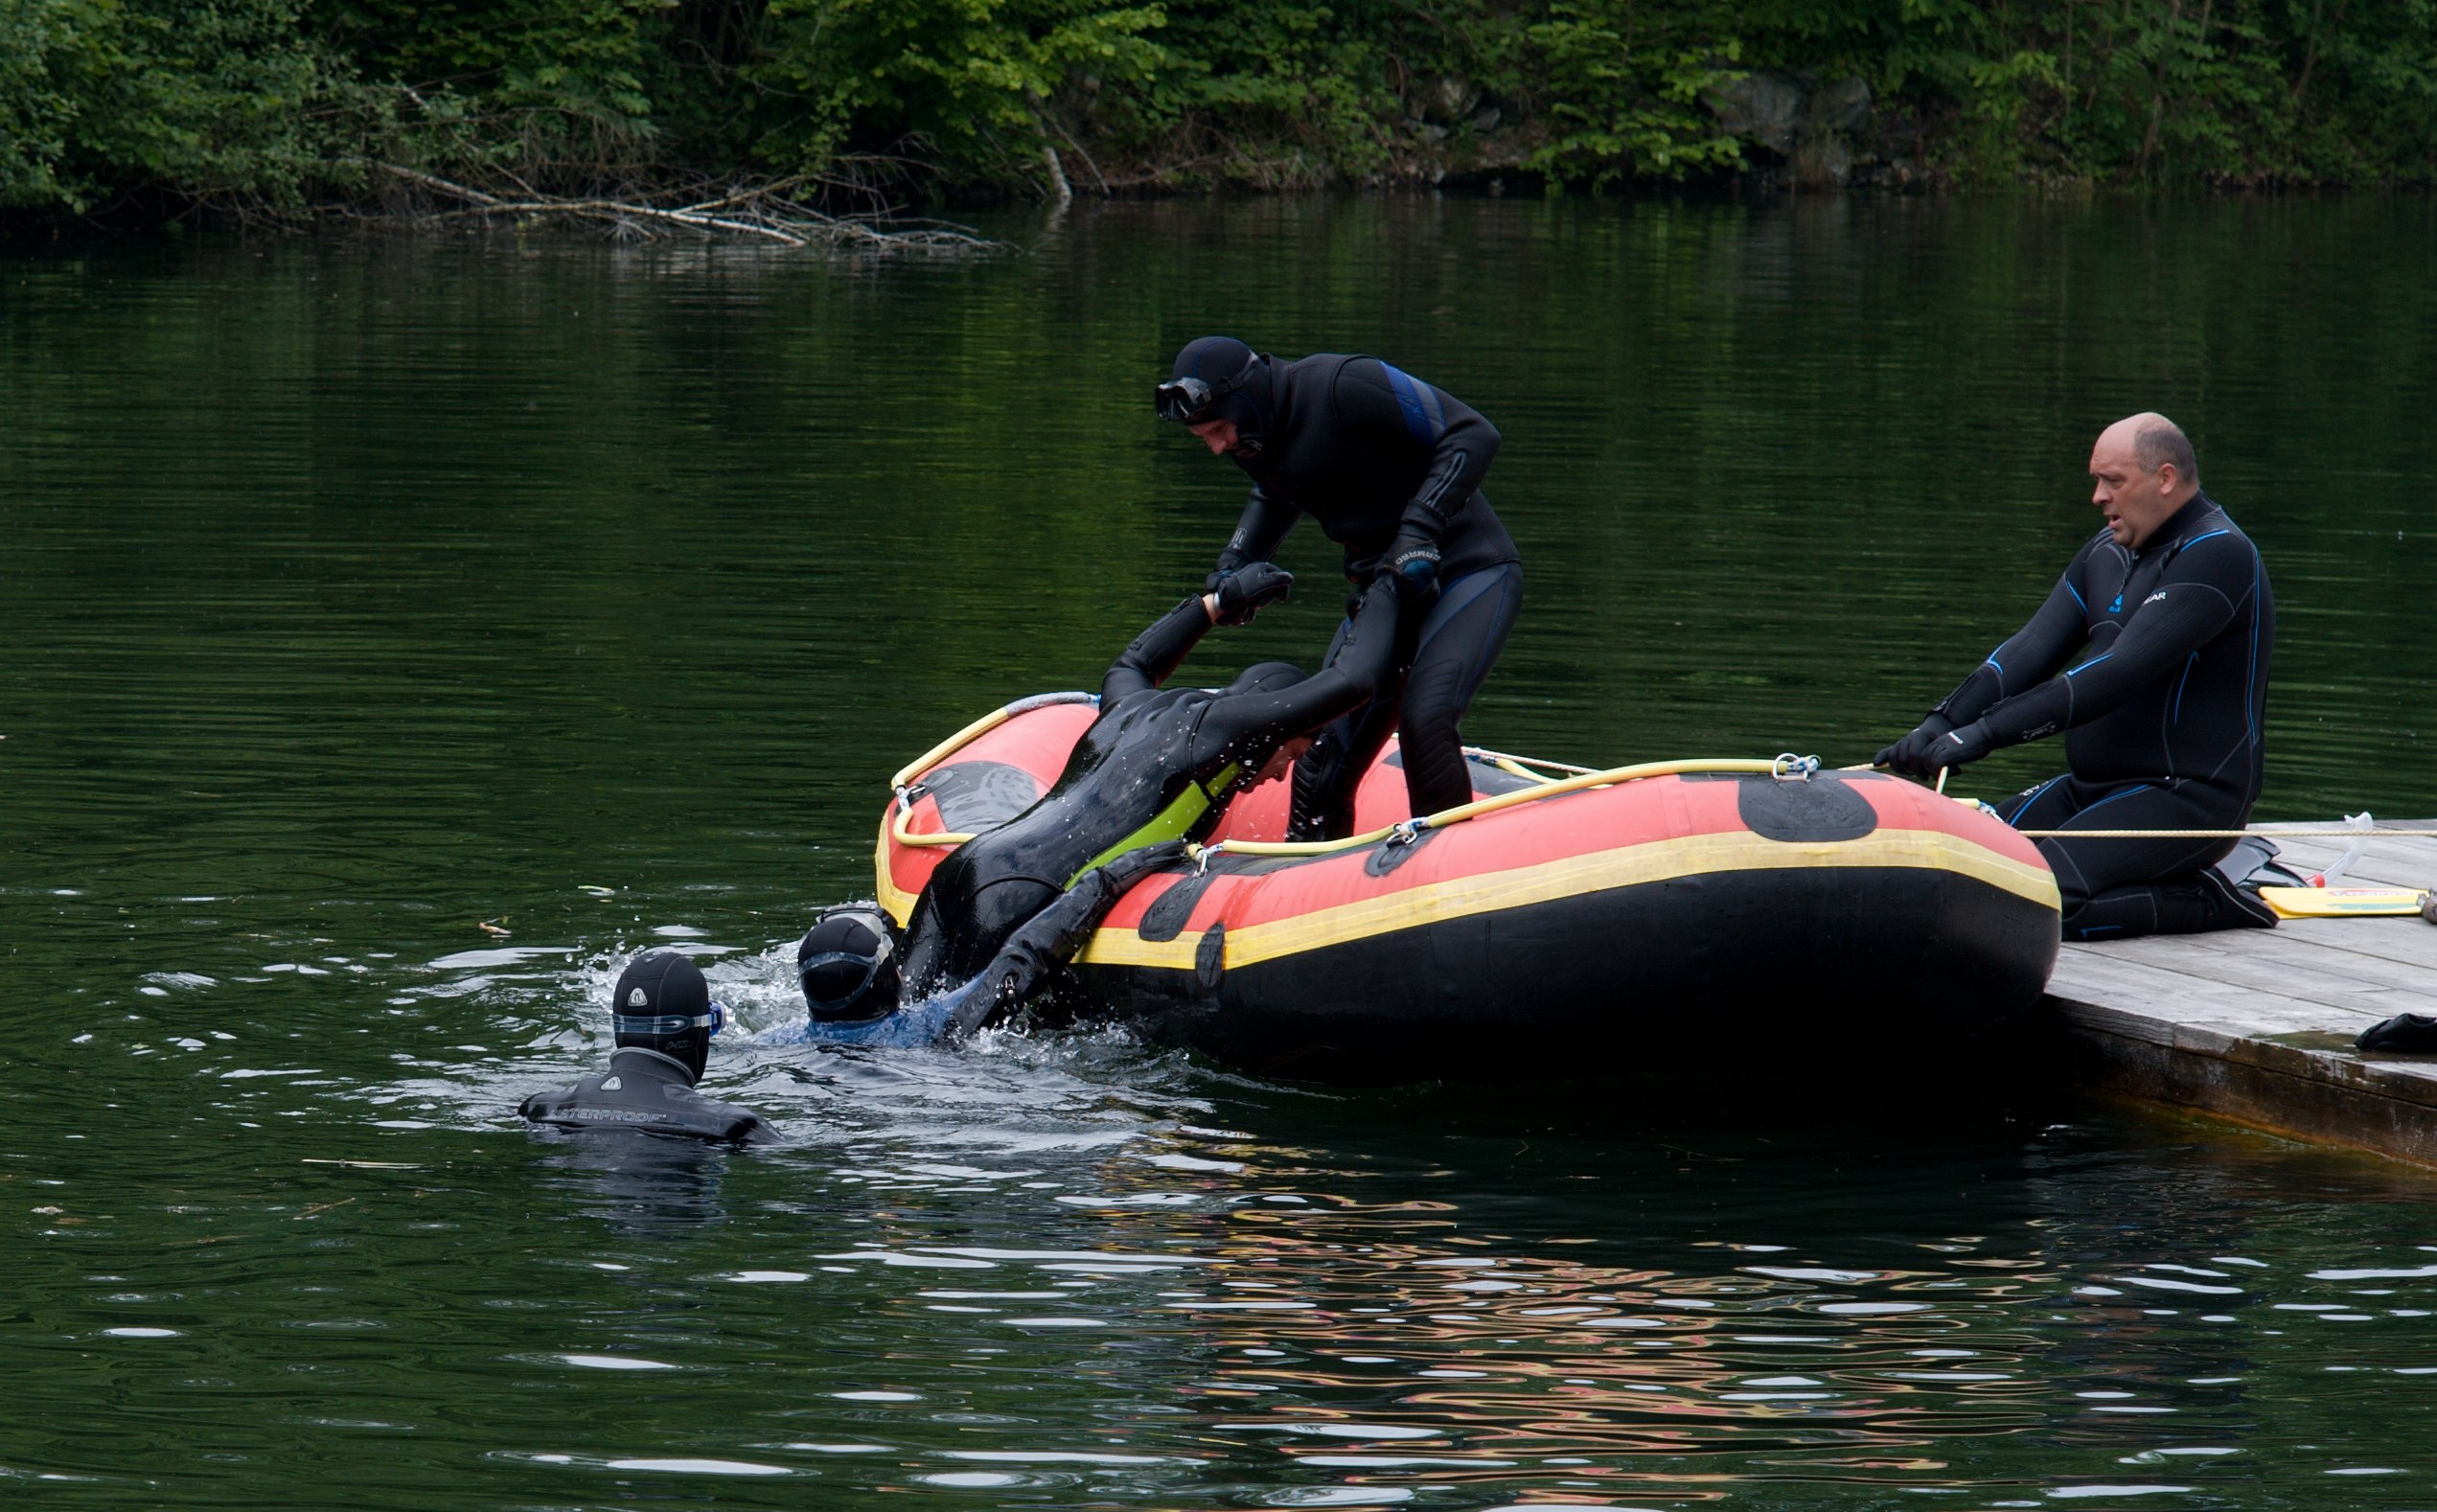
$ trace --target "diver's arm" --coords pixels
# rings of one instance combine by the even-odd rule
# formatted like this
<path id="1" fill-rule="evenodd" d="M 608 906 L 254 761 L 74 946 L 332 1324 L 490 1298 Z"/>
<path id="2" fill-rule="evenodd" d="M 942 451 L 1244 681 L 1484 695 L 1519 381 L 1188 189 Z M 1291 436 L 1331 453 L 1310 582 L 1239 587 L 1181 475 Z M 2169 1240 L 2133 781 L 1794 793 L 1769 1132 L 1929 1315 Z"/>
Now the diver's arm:
<path id="1" fill-rule="evenodd" d="M 1430 454 L 1423 478 L 1406 506 L 1399 522 L 1397 541 L 1436 545 L 1479 489 L 1501 445 L 1501 434 L 1488 420 L 1459 400 L 1380 360 L 1365 357 L 1345 363 L 1332 384 L 1331 401 L 1339 422 L 1347 428 Z M 1392 561 L 1399 553 L 1393 546 L 1386 556 Z"/>
<path id="2" fill-rule="evenodd" d="M 1219 556 L 1213 580 L 1238 569 L 1250 562 L 1269 560 L 1301 515 L 1300 509 L 1272 494 L 1262 483 L 1254 482 L 1235 530 Z"/>
<path id="3" fill-rule="evenodd" d="M 1212 624 L 1238 625 L 1248 622 L 1259 607 L 1285 599 L 1291 589 L 1294 576 L 1272 562 L 1254 562 L 1229 576 L 1216 589 L 1183 603 L 1131 644 L 1104 678 L 1101 699 L 1104 708 L 1129 694 L 1156 687 L 1173 673 Z"/>
<path id="4" fill-rule="evenodd" d="M 1120 698 L 1159 686 L 1182 663 L 1211 627 L 1215 618 L 1207 594 L 1188 597 L 1136 637 L 1106 673 L 1100 695 L 1103 709 Z"/>
<path id="5" fill-rule="evenodd" d="M 2022 628 L 1994 650 L 1910 732 L 1877 753 L 1874 764 L 1926 781 L 1940 767 L 1973 759 L 1992 748 L 1974 736 L 1958 743 L 1958 728 L 1978 729 L 1981 717 L 2012 696 L 2023 696 L 2053 679 L 2087 637 L 2081 583 L 2091 556 L 2109 537 L 2103 530 L 2077 554 L 2039 608 Z"/>
<path id="6" fill-rule="evenodd" d="M 1949 728 L 1973 722 L 2002 700 L 2027 692 L 2055 677 L 2087 638 L 2084 601 L 2079 584 L 2088 559 L 2104 538 L 2104 532 L 2078 553 L 2039 608 L 2020 630 L 1999 646 L 1931 712 L 1944 721 Z"/>
<path id="7" fill-rule="evenodd" d="M 1134 850 L 1089 871 L 1015 932 L 980 974 L 954 994 L 954 1005 L 944 1032 L 971 1034 L 1019 1008 L 1038 992 L 1046 975 L 1074 957 L 1119 898 L 1145 876 L 1184 859 L 1183 841 L 1169 841 Z"/>
<path id="8" fill-rule="evenodd" d="M 2228 536 L 2222 547 L 2195 561 L 2199 553 L 2187 551 L 2176 556 L 2106 652 L 1989 709 L 1975 723 L 1959 728 L 1949 739 L 1979 748 L 1973 754 L 2039 738 L 2099 719 L 2120 707 L 2221 632 L 2236 615 L 2237 600 L 2249 587 L 2251 560 L 2246 541 Z"/>
<path id="9" fill-rule="evenodd" d="M 1404 612 L 1391 577 L 1383 572 L 1373 580 L 1334 659 L 1322 672 L 1281 691 L 1224 694 L 1214 699 L 1201 718 L 1192 755 L 1197 769 L 1223 759 L 1239 759 L 1314 730 L 1371 700 L 1394 675 L 1399 615 Z"/>

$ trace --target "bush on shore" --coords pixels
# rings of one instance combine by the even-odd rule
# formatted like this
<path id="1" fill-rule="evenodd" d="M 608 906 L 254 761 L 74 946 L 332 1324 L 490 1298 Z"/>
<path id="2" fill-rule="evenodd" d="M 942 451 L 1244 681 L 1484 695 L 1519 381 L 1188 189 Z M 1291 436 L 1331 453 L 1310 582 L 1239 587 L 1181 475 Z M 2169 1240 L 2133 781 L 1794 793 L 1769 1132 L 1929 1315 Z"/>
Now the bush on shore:
<path id="1" fill-rule="evenodd" d="M 1805 183 L 2426 184 L 2437 177 L 2437 0 L 0 0 L 0 208 L 95 217 L 127 205 L 275 210 L 379 201 L 399 185 L 384 164 L 473 183 L 569 194 L 883 170 L 945 192 L 1144 193 L 1506 178 L 1587 187 L 1758 173 Z"/>

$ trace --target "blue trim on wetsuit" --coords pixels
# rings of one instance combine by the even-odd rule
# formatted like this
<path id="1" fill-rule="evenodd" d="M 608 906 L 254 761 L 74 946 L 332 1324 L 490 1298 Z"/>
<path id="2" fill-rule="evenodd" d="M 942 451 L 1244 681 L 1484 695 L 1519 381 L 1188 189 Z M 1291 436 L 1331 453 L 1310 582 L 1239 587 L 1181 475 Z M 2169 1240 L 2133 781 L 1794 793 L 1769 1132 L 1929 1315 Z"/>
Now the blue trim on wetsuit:
<path id="1" fill-rule="evenodd" d="M 1445 430 L 1443 416 L 1434 395 L 1429 388 L 1395 367 L 1383 361 L 1379 364 L 1388 379 L 1409 433 L 1416 443 L 1427 446 L 1435 445 Z"/>

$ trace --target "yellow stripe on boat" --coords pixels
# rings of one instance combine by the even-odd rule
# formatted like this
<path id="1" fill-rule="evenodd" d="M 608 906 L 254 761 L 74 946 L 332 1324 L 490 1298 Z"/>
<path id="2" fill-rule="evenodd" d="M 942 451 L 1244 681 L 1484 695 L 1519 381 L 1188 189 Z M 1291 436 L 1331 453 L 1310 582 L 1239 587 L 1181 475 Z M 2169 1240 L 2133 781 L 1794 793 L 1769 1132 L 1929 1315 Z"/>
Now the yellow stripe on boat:
<path id="1" fill-rule="evenodd" d="M 2061 903 L 2054 876 L 2046 867 L 2024 864 L 1958 836 L 1932 831 L 1882 830 L 1852 840 L 1786 843 L 1748 833 L 1725 832 L 1654 841 L 1528 866 L 1423 884 L 1269 923 L 1227 928 L 1223 966 L 1233 969 L 1365 938 L 1595 892 L 1713 873 L 1818 868 L 1914 868 L 1954 872 L 2055 910 Z M 1184 933 L 1167 942 L 1145 942 L 1132 927 L 1100 929 L 1077 958 L 1078 963 L 1191 971 L 1202 941 L 1201 932 Z"/>

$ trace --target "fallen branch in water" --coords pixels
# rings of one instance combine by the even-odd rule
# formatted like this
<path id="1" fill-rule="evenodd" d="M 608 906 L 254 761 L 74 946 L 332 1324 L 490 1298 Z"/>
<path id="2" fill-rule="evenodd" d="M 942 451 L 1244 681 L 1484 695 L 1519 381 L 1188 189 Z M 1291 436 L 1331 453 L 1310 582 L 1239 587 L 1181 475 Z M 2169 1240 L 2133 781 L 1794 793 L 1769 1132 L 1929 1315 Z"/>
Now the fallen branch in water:
<path id="1" fill-rule="evenodd" d="M 606 223 L 620 235 L 651 238 L 656 230 L 679 230 L 699 236 L 750 238 L 795 248 L 821 247 L 879 255 L 972 256 L 1004 251 L 1006 245 L 945 224 L 891 223 L 882 217 L 836 216 L 816 210 L 794 195 L 816 179 L 805 176 L 728 189 L 712 196 L 677 203 L 655 203 L 652 199 L 543 195 L 524 187 L 517 197 L 506 197 L 397 164 L 371 164 L 404 184 L 456 201 L 459 208 L 435 213 L 434 218 L 559 218 Z"/>

